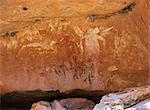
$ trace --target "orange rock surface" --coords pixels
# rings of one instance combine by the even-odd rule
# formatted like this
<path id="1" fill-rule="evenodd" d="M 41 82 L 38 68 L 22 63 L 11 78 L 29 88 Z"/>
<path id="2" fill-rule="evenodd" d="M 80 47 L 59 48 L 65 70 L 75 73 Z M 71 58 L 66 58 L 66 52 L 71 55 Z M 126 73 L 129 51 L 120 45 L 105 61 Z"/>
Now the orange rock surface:
<path id="1" fill-rule="evenodd" d="M 16 91 L 33 91 L 35 90 L 52 91 L 58 90 L 62 92 L 70 91 L 76 89 L 81 89 L 91 91 L 117 91 L 127 87 L 138 86 L 149 84 L 150 80 L 149 65 L 149 57 L 150 53 L 149 49 L 150 45 L 150 35 L 149 30 L 150 20 L 149 22 L 150 5 L 149 0 L 74 0 L 4 0 L 0 0 L 0 75 L 0 94 Z"/>

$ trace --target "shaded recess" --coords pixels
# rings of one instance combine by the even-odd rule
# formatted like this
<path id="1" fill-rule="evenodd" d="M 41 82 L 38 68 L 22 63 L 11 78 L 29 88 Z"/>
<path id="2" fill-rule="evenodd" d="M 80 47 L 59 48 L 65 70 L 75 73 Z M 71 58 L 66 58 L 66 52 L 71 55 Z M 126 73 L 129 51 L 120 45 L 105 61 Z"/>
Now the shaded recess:
<path id="1" fill-rule="evenodd" d="M 68 98 L 85 98 L 91 100 L 96 103 L 99 103 L 99 99 L 100 100 L 102 96 L 106 94 L 106 91 L 105 93 L 101 91 L 88 91 L 82 90 L 76 89 L 78 90 L 74 90 L 71 92 L 65 93 L 61 93 L 58 91 L 39 91 L 41 90 L 34 91 L 18 92 L 14 92 L 6 94 L 2 96 L 1 97 L 1 105 L 3 109 L 3 110 L 7 110 L 9 108 L 7 107 L 14 108 L 24 109 L 29 109 L 33 103 L 43 100 L 41 101 L 47 101 L 52 102 L 50 101 L 56 100 Z"/>

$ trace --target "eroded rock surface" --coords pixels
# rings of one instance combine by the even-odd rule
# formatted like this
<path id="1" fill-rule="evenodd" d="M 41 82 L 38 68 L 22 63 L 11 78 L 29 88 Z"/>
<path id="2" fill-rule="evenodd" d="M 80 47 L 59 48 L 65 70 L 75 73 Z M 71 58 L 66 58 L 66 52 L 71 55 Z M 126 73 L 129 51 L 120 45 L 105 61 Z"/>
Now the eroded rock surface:
<path id="1" fill-rule="evenodd" d="M 150 36 L 148 28 L 149 26 L 149 0 L 74 0 L 45 0 L 43 3 L 43 0 L 0 0 L 0 63 L 0 94 L 16 91 L 32 91 L 36 90 L 51 91 L 58 90 L 62 92 L 65 92 L 77 89 L 92 91 L 100 90 L 105 91 L 116 91 L 121 90 L 127 87 L 144 85 L 149 83 L 149 41 Z"/>
<path id="2" fill-rule="evenodd" d="M 149 98 L 145 100 L 140 102 L 140 103 L 137 104 L 131 107 L 126 109 L 127 110 L 150 110 L 150 98 Z"/>
<path id="3" fill-rule="evenodd" d="M 100 99 L 100 103 L 95 106 L 93 110 L 149 110 L 150 108 L 150 99 L 149 101 L 150 95 L 150 85 L 147 86 L 134 88 L 127 89 L 121 92 L 108 94 L 108 95 L 103 96 L 101 100 Z"/>

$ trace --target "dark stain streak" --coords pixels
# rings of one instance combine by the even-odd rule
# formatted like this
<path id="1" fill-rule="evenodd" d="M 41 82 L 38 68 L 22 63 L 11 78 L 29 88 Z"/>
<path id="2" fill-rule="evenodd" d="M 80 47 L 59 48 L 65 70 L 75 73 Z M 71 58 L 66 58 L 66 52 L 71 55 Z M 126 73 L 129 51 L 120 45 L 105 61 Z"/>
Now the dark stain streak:
<path id="1" fill-rule="evenodd" d="M 41 21 L 40 19 L 37 19 L 35 20 L 36 22 Z"/>
<path id="2" fill-rule="evenodd" d="M 136 4 L 134 2 L 132 3 L 118 12 L 120 14 L 122 14 L 132 12 L 135 7 Z"/>
<path id="3" fill-rule="evenodd" d="M 81 70 L 79 75 L 81 78 L 82 74 L 85 74 L 84 68 L 81 67 L 80 70 Z"/>
<path id="4" fill-rule="evenodd" d="M 73 70 L 73 79 L 76 80 L 82 77 L 83 74 L 86 75 L 84 80 L 83 80 L 85 83 L 92 84 L 92 81 L 94 77 L 93 75 L 94 71 L 93 68 L 93 64 L 87 66 L 85 65 L 80 65 L 79 67 L 73 68 L 72 72 Z"/>
<path id="5" fill-rule="evenodd" d="M 126 14 L 133 11 L 136 5 L 134 1 L 133 3 L 130 4 L 124 8 L 119 11 L 113 13 L 109 13 L 104 15 L 89 15 L 88 18 L 89 21 L 93 22 L 98 19 L 106 19 L 110 17 L 114 16 L 118 14 Z"/>
<path id="6" fill-rule="evenodd" d="M 97 15 L 91 15 L 87 18 L 92 22 L 93 22 L 100 17 Z"/>
<path id="7" fill-rule="evenodd" d="M 88 74 L 88 80 L 89 84 L 92 84 L 92 78 L 94 77 L 93 74 L 93 66 L 91 66 L 89 71 Z"/>
<path id="8" fill-rule="evenodd" d="M 55 69 L 54 70 L 57 75 L 60 76 L 63 74 L 65 79 L 66 77 L 66 72 L 68 69 L 65 64 L 60 64 L 62 65 L 55 65 Z"/>
<path id="9" fill-rule="evenodd" d="M 82 81 L 86 82 L 87 78 L 86 78 Z"/>
<path id="10" fill-rule="evenodd" d="M 59 73 L 55 67 L 55 72 L 59 77 Z"/>
<path id="11" fill-rule="evenodd" d="M 91 77 L 92 75 L 90 71 L 88 74 L 88 80 L 89 84 L 92 84 L 92 80 Z"/>
<path id="12" fill-rule="evenodd" d="M 23 7 L 23 10 L 28 10 L 28 8 L 27 7 Z"/>
<path id="13" fill-rule="evenodd" d="M 94 73 L 93 69 L 93 65 L 89 66 L 91 67 L 86 67 L 85 71 L 85 75 L 86 73 L 87 75 L 83 81 L 86 83 L 92 84 L 92 81 L 94 77 L 93 74 Z"/>
<path id="14" fill-rule="evenodd" d="M 7 32 L 2 34 L 3 37 L 16 37 L 16 33 L 18 32 L 15 31 L 11 31 L 13 32 Z"/>
<path id="15" fill-rule="evenodd" d="M 85 75 L 85 67 L 84 66 L 80 66 L 73 69 L 73 79 L 75 80 L 81 78 L 84 73 Z"/>

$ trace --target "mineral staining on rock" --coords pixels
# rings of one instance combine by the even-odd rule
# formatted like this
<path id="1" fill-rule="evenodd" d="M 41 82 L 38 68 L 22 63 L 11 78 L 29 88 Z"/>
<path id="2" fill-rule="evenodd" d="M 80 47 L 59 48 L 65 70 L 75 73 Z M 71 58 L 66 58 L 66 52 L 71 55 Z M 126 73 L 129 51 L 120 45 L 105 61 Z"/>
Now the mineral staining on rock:
<path id="1" fill-rule="evenodd" d="M 42 90 L 46 91 L 52 89 L 64 92 L 76 89 L 82 89 L 90 91 L 100 90 L 105 91 L 117 91 L 127 87 L 148 84 L 149 76 L 149 53 L 148 49 L 149 45 L 149 38 L 148 29 L 149 23 L 147 19 L 149 10 L 147 0 L 143 1 L 137 0 L 114 0 L 116 1 L 104 0 L 73 1 L 65 0 L 47 0 L 44 2 L 41 0 L 27 1 L 19 1 L 13 0 L 9 1 L 1 0 L 1 9 L 6 11 L 1 13 L 0 24 L 2 28 L 0 31 L 0 62 L 2 62 L 0 70 L 0 79 L 3 83 L 0 87 L 2 88 L 2 92 L 0 94 L 16 91 L 23 91 Z"/>

